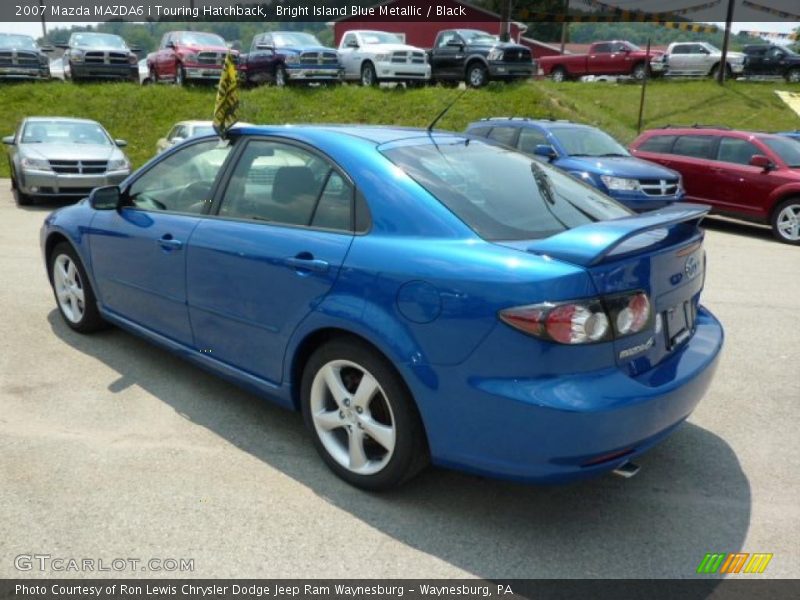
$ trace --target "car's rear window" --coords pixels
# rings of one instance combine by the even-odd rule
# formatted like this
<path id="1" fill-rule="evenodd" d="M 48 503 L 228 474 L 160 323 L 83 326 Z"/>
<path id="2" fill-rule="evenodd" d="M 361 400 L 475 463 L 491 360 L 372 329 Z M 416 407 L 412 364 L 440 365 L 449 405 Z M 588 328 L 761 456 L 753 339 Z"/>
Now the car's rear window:
<path id="1" fill-rule="evenodd" d="M 629 210 L 590 186 L 520 153 L 472 139 L 446 143 L 407 145 L 385 149 L 383 154 L 429 192 L 483 238 L 491 241 L 533 239 L 547 237 L 584 224 L 631 215 Z"/>

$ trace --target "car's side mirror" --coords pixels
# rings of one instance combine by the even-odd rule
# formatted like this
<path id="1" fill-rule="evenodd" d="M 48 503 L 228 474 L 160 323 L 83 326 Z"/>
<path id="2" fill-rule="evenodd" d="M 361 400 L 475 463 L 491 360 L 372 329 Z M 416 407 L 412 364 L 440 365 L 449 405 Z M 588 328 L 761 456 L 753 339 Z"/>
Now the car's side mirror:
<path id="1" fill-rule="evenodd" d="M 176 47 L 175 43 L 172 41 L 168 41 L 170 42 L 167 42 L 165 47 L 169 49 L 173 49 L 173 51 Z"/>
<path id="2" fill-rule="evenodd" d="M 555 149 L 552 145 L 546 144 L 537 144 L 534 150 L 534 155 L 543 157 L 547 158 L 551 160 L 557 157 L 558 155 Z"/>
<path id="3" fill-rule="evenodd" d="M 6 136 L 2 138 L 3 144 L 11 146 L 15 145 L 15 136 Z"/>
<path id="4" fill-rule="evenodd" d="M 120 147 L 124 147 L 128 145 L 127 141 L 123 139 L 115 139 L 114 141 L 117 146 Z"/>
<path id="5" fill-rule="evenodd" d="M 775 169 L 775 165 L 767 156 L 756 154 L 751 157 L 749 161 L 749 165 L 763 169 L 766 172 Z"/>
<path id="6" fill-rule="evenodd" d="M 105 186 L 96 188 L 89 194 L 89 203 L 92 208 L 96 210 L 116 210 L 121 206 L 122 196 L 119 186 Z"/>

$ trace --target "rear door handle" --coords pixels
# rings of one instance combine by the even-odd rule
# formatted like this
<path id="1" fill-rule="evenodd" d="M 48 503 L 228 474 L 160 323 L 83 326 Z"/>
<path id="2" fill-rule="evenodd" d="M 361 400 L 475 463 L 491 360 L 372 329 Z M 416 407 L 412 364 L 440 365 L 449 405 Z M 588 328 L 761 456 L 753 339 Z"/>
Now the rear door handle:
<path id="1" fill-rule="evenodd" d="M 293 268 L 298 271 L 310 271 L 323 273 L 328 271 L 330 266 L 327 261 L 316 259 L 309 253 L 302 253 L 294 257 L 286 258 L 284 262 L 288 267 Z"/>

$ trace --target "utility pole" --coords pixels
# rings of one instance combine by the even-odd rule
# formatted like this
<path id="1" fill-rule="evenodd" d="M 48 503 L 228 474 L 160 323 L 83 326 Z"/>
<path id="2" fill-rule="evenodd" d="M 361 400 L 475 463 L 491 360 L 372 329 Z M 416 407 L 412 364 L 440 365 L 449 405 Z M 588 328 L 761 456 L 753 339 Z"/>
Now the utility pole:
<path id="1" fill-rule="evenodd" d="M 721 57 L 717 75 L 717 80 L 720 85 L 724 85 L 727 68 L 727 58 L 731 28 L 733 20 L 734 10 L 734 4 L 735 0 L 728 0 L 728 4 L 726 18 L 726 23 Z"/>
<path id="2" fill-rule="evenodd" d="M 560 53 L 563 55 L 565 52 L 565 47 L 566 41 L 568 37 L 568 30 L 569 24 L 567 19 L 569 10 L 569 0 L 564 0 L 564 15 L 565 19 L 562 25 L 561 38 Z"/>
<path id="3" fill-rule="evenodd" d="M 647 85 L 649 77 L 649 69 L 651 50 L 651 38 L 648 37 L 646 53 L 646 66 L 641 92 L 637 128 L 637 133 L 640 134 L 642 129 Z"/>
<path id="4" fill-rule="evenodd" d="M 47 34 L 45 19 L 45 9 L 43 4 L 43 0 L 39 0 L 40 12 L 41 16 L 42 32 L 44 42 L 46 42 Z"/>

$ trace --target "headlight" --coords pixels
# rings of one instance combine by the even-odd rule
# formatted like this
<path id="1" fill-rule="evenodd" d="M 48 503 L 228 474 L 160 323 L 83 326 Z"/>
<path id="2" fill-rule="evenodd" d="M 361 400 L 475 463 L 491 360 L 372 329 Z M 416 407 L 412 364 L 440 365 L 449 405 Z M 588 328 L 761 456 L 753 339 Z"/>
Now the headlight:
<path id="1" fill-rule="evenodd" d="M 129 63 L 133 65 L 134 64 L 138 64 L 139 60 L 138 61 L 138 56 L 135 54 L 130 54 L 129 57 Z"/>
<path id="2" fill-rule="evenodd" d="M 69 59 L 76 62 L 81 62 L 83 59 L 83 51 L 75 49 L 69 51 Z"/>
<path id="3" fill-rule="evenodd" d="M 498 49 L 494 49 L 489 52 L 489 53 L 487 57 L 487 60 L 491 61 L 495 61 L 502 60 L 504 54 L 502 50 Z"/>
<path id="4" fill-rule="evenodd" d="M 634 179 L 623 178 L 604 175 L 600 177 L 607 189 L 617 191 L 640 191 L 640 185 L 638 180 Z"/>
<path id="5" fill-rule="evenodd" d="M 287 54 L 284 59 L 285 64 L 299 64 L 300 60 L 299 55 L 293 54 Z"/>
<path id="6" fill-rule="evenodd" d="M 186 62 L 193 63 L 197 63 L 197 53 L 187 52 L 183 55 L 183 60 Z"/>
<path id="7" fill-rule="evenodd" d="M 378 62 L 390 62 L 392 56 L 391 53 L 380 53 L 375 55 L 375 61 Z"/>
<path id="8" fill-rule="evenodd" d="M 22 169 L 28 169 L 46 171 L 52 171 L 48 160 L 44 159 L 28 158 L 23 158 L 21 162 Z"/>
<path id="9" fill-rule="evenodd" d="M 109 161 L 107 165 L 107 171 L 113 171 L 126 170 L 130 169 L 130 162 L 125 158 L 120 159 L 114 159 Z"/>

